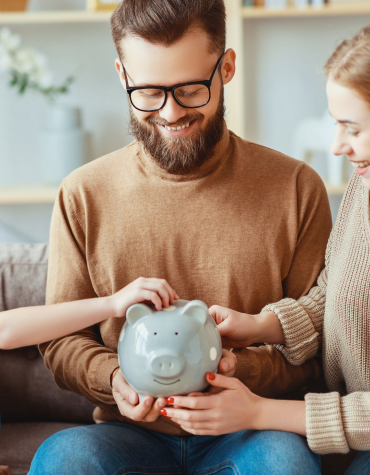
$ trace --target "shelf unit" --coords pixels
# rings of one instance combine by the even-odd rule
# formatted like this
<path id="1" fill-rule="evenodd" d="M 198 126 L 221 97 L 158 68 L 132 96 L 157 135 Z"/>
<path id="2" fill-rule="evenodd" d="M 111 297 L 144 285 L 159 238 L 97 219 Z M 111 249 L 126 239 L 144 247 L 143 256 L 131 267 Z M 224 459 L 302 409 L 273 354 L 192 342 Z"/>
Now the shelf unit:
<path id="1" fill-rule="evenodd" d="M 339 15 L 370 14 L 370 1 L 350 1 L 338 3 L 327 4 L 322 7 L 311 7 L 299 8 L 292 6 L 277 8 L 255 7 L 244 7 L 238 8 L 238 17 L 248 19 L 301 17 Z M 36 11 L 18 12 L 0 12 L 0 24 L 15 24 L 72 23 L 84 23 L 105 22 L 109 20 L 112 12 L 110 11 L 69 10 L 61 11 L 46 11 L 40 12 Z M 238 0 L 227 0 L 226 3 L 239 4 Z"/>
<path id="2" fill-rule="evenodd" d="M 18 185 L 0 186 L 0 205 L 27 204 L 53 204 L 58 194 L 59 186 L 45 185 L 41 184 L 39 185 Z M 325 184 L 329 196 L 330 195 L 341 195 L 345 192 L 347 185 L 346 183 L 338 186 L 332 186 L 326 183 Z"/>
<path id="3" fill-rule="evenodd" d="M 56 199 L 59 187 L 50 185 L 16 185 L 10 186 L 0 186 L 0 205 L 21 204 L 32 204 L 53 203 Z"/>
<path id="4" fill-rule="evenodd" d="M 243 24 L 245 20 L 250 21 L 269 18 L 313 17 L 335 15 L 349 15 L 370 14 L 370 1 L 351 1 L 333 4 L 328 4 L 320 8 L 309 7 L 305 8 L 297 8 L 292 6 L 283 8 L 249 7 L 240 7 L 241 0 L 225 0 L 227 16 L 228 43 L 235 49 L 238 56 L 243 58 Z M 20 12 L 8 13 L 0 13 L 0 25 L 25 24 L 42 24 L 87 23 L 108 22 L 112 12 L 108 11 L 95 12 L 86 10 L 68 11 Z M 0 204 L 20 204 L 53 203 L 57 195 L 58 187 L 44 185 L 0 186 Z M 226 99 L 226 103 L 230 112 L 228 116 L 228 122 L 229 128 L 239 135 L 243 136 L 245 120 L 239 104 L 243 102 L 245 82 L 243 74 L 239 72 L 239 76 L 234 78 L 234 86 Z M 346 184 L 335 187 L 325 184 L 329 195 L 342 195 L 346 188 Z"/>
<path id="5" fill-rule="evenodd" d="M 62 23 L 84 23 L 105 22 L 109 21 L 112 12 L 106 11 L 93 12 L 81 10 L 73 10 L 71 11 L 56 11 L 34 12 L 24 12 L 0 13 L 0 24 L 6 25 L 15 24 L 39 24 Z"/>
<path id="6" fill-rule="evenodd" d="M 252 19 L 254 18 L 301 17 L 318 16 L 341 15 L 370 14 L 370 1 L 347 1 L 349 2 L 334 3 L 330 3 L 320 7 L 316 7 L 310 6 L 302 8 L 298 8 L 293 6 L 278 8 L 254 7 L 243 7 L 241 11 L 242 18 Z"/>

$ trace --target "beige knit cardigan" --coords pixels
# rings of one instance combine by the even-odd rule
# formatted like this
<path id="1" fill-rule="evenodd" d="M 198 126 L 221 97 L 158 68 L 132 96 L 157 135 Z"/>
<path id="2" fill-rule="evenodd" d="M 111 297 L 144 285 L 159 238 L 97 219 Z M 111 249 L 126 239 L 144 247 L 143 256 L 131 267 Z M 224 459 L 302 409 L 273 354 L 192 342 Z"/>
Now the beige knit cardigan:
<path id="1" fill-rule="evenodd" d="M 324 394 L 307 394 L 305 398 L 306 406 L 306 423 L 308 443 L 313 451 L 322 454 L 333 452 L 346 453 L 351 448 L 359 450 L 370 450 L 370 236 L 369 211 L 369 192 L 363 185 L 361 179 L 355 172 L 348 186 L 340 208 L 337 220 L 331 234 L 326 253 L 326 266 L 319 276 L 317 286 L 312 288 L 307 295 L 296 300 L 284 299 L 277 303 L 266 306 L 262 311 L 273 310 L 278 316 L 283 328 L 286 344 L 277 346 L 291 364 L 297 365 L 314 356 L 322 348 L 325 379 L 331 392 Z"/>

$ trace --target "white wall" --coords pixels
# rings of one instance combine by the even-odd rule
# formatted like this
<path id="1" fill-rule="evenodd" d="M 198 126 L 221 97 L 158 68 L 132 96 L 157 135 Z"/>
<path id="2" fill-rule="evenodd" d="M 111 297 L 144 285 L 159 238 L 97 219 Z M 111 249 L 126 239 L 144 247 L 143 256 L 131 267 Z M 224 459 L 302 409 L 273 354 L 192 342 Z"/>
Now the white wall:
<path id="1" fill-rule="evenodd" d="M 21 35 L 23 44 L 37 49 L 49 58 L 51 67 L 58 82 L 62 82 L 68 75 L 73 75 L 77 78 L 72 87 L 71 92 L 63 101 L 82 108 L 84 128 L 91 133 L 92 145 L 89 158 L 93 159 L 118 149 L 128 144 L 132 140 L 126 133 L 128 112 L 126 95 L 119 82 L 114 66 L 116 55 L 113 43 L 111 39 L 109 22 L 92 24 L 12 25 L 10 30 Z M 19 183 L 42 183 L 42 166 L 39 159 L 38 138 L 43 129 L 48 105 L 41 95 L 30 92 L 21 97 L 12 89 L 8 87 L 8 77 L 0 73 L 0 185 Z M 27 205 L 23 206 L 0 206 L 0 241 L 47 241 L 52 205 Z M 62 8 L 83 7 L 84 0 L 63 0 L 51 2 L 47 0 L 31 0 L 30 9 L 42 9 L 53 4 L 54 9 Z"/>
<path id="2" fill-rule="evenodd" d="M 326 81 L 323 72 L 324 64 L 341 40 L 355 33 L 363 26 L 370 23 L 370 15 L 356 15 L 354 16 L 334 16 L 314 18 L 272 18 L 253 20 L 248 19 L 244 21 L 245 73 L 247 90 L 246 101 L 246 138 L 278 150 L 289 155 L 293 155 L 293 144 L 292 135 L 297 123 L 310 116 L 321 117 L 327 106 L 325 90 Z M 330 197 L 333 217 L 336 217 L 340 201 L 339 197 Z M 325 167 L 320 156 L 312 166 L 319 171 L 324 171 Z"/>
<path id="3" fill-rule="evenodd" d="M 310 115 L 320 116 L 326 107 L 325 82 L 322 72 L 323 65 L 338 41 L 370 21 L 370 16 L 244 20 L 246 93 L 245 103 L 246 121 L 246 138 L 292 155 L 292 132 L 298 121 Z M 115 50 L 110 35 L 109 22 L 89 24 L 15 25 L 10 29 L 22 36 L 24 45 L 31 46 L 49 56 L 51 67 L 60 81 L 70 74 L 77 76 L 66 102 L 82 107 L 84 128 L 92 134 L 92 148 L 90 159 L 98 157 L 122 147 L 132 140 L 126 133 L 128 112 L 126 96 L 120 85 L 114 68 Z M 8 87 L 6 77 L 0 74 L 0 185 L 14 183 L 37 183 L 42 181 L 42 168 L 39 162 L 38 137 L 44 126 L 47 106 L 43 98 L 33 93 L 20 97 Z M 47 241 L 52 205 L 18 205 L 14 206 L 0 206 L 0 241 Z M 30 9 L 43 9 L 52 5 L 54 9 L 83 8 L 84 0 L 30 0 Z M 332 205 L 334 217 L 340 200 L 332 198 Z"/>

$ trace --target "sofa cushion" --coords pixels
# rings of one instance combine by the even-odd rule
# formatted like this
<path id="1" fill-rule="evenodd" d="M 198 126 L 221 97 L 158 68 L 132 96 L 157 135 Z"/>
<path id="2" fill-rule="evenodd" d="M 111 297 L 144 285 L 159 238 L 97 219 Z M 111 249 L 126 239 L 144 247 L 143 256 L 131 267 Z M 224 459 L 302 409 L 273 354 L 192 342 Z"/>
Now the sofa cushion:
<path id="1" fill-rule="evenodd" d="M 71 392 L 59 389 L 56 385 L 52 374 L 45 366 L 36 346 L 6 351 L 0 349 L 0 411 L 3 422 L 20 421 L 45 421 L 92 422 L 93 405 L 85 398 Z M 43 305 L 45 300 L 48 248 L 48 244 L 14 244 L 0 243 L 0 311 L 27 306 Z"/>
<path id="2" fill-rule="evenodd" d="M 0 311 L 27 306 L 42 305 L 45 303 L 46 281 L 48 257 L 48 244 L 1 243 L 0 248 Z"/>
<path id="3" fill-rule="evenodd" d="M 3 422 L 37 421 L 80 422 L 92 423 L 92 414 L 94 407 L 86 398 L 69 391 L 61 390 L 55 383 L 53 375 L 45 366 L 42 357 L 35 346 L 11 350 L 0 350 L 0 414 Z"/>
<path id="4" fill-rule="evenodd" d="M 33 423 L 20 423 L 4 424 L 1 426 L 0 439 L 0 465 L 8 465 L 11 469 L 14 475 L 27 475 L 34 455 L 41 444 L 49 437 L 55 433 L 65 429 L 78 426 L 80 424 L 59 423 L 35 422 Z"/>

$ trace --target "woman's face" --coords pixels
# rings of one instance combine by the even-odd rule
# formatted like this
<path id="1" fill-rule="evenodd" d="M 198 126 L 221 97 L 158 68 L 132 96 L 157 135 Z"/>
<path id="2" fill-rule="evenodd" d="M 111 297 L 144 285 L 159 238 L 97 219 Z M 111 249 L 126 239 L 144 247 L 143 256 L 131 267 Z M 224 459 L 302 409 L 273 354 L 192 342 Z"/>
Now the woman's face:
<path id="1" fill-rule="evenodd" d="M 370 104 L 361 98 L 361 96 L 354 90 L 341 85 L 329 78 L 327 85 L 327 94 L 330 113 L 336 122 L 337 126 L 336 136 L 332 145 L 332 150 L 333 154 L 339 156 L 345 154 L 361 177 L 366 188 L 370 189 Z"/>

